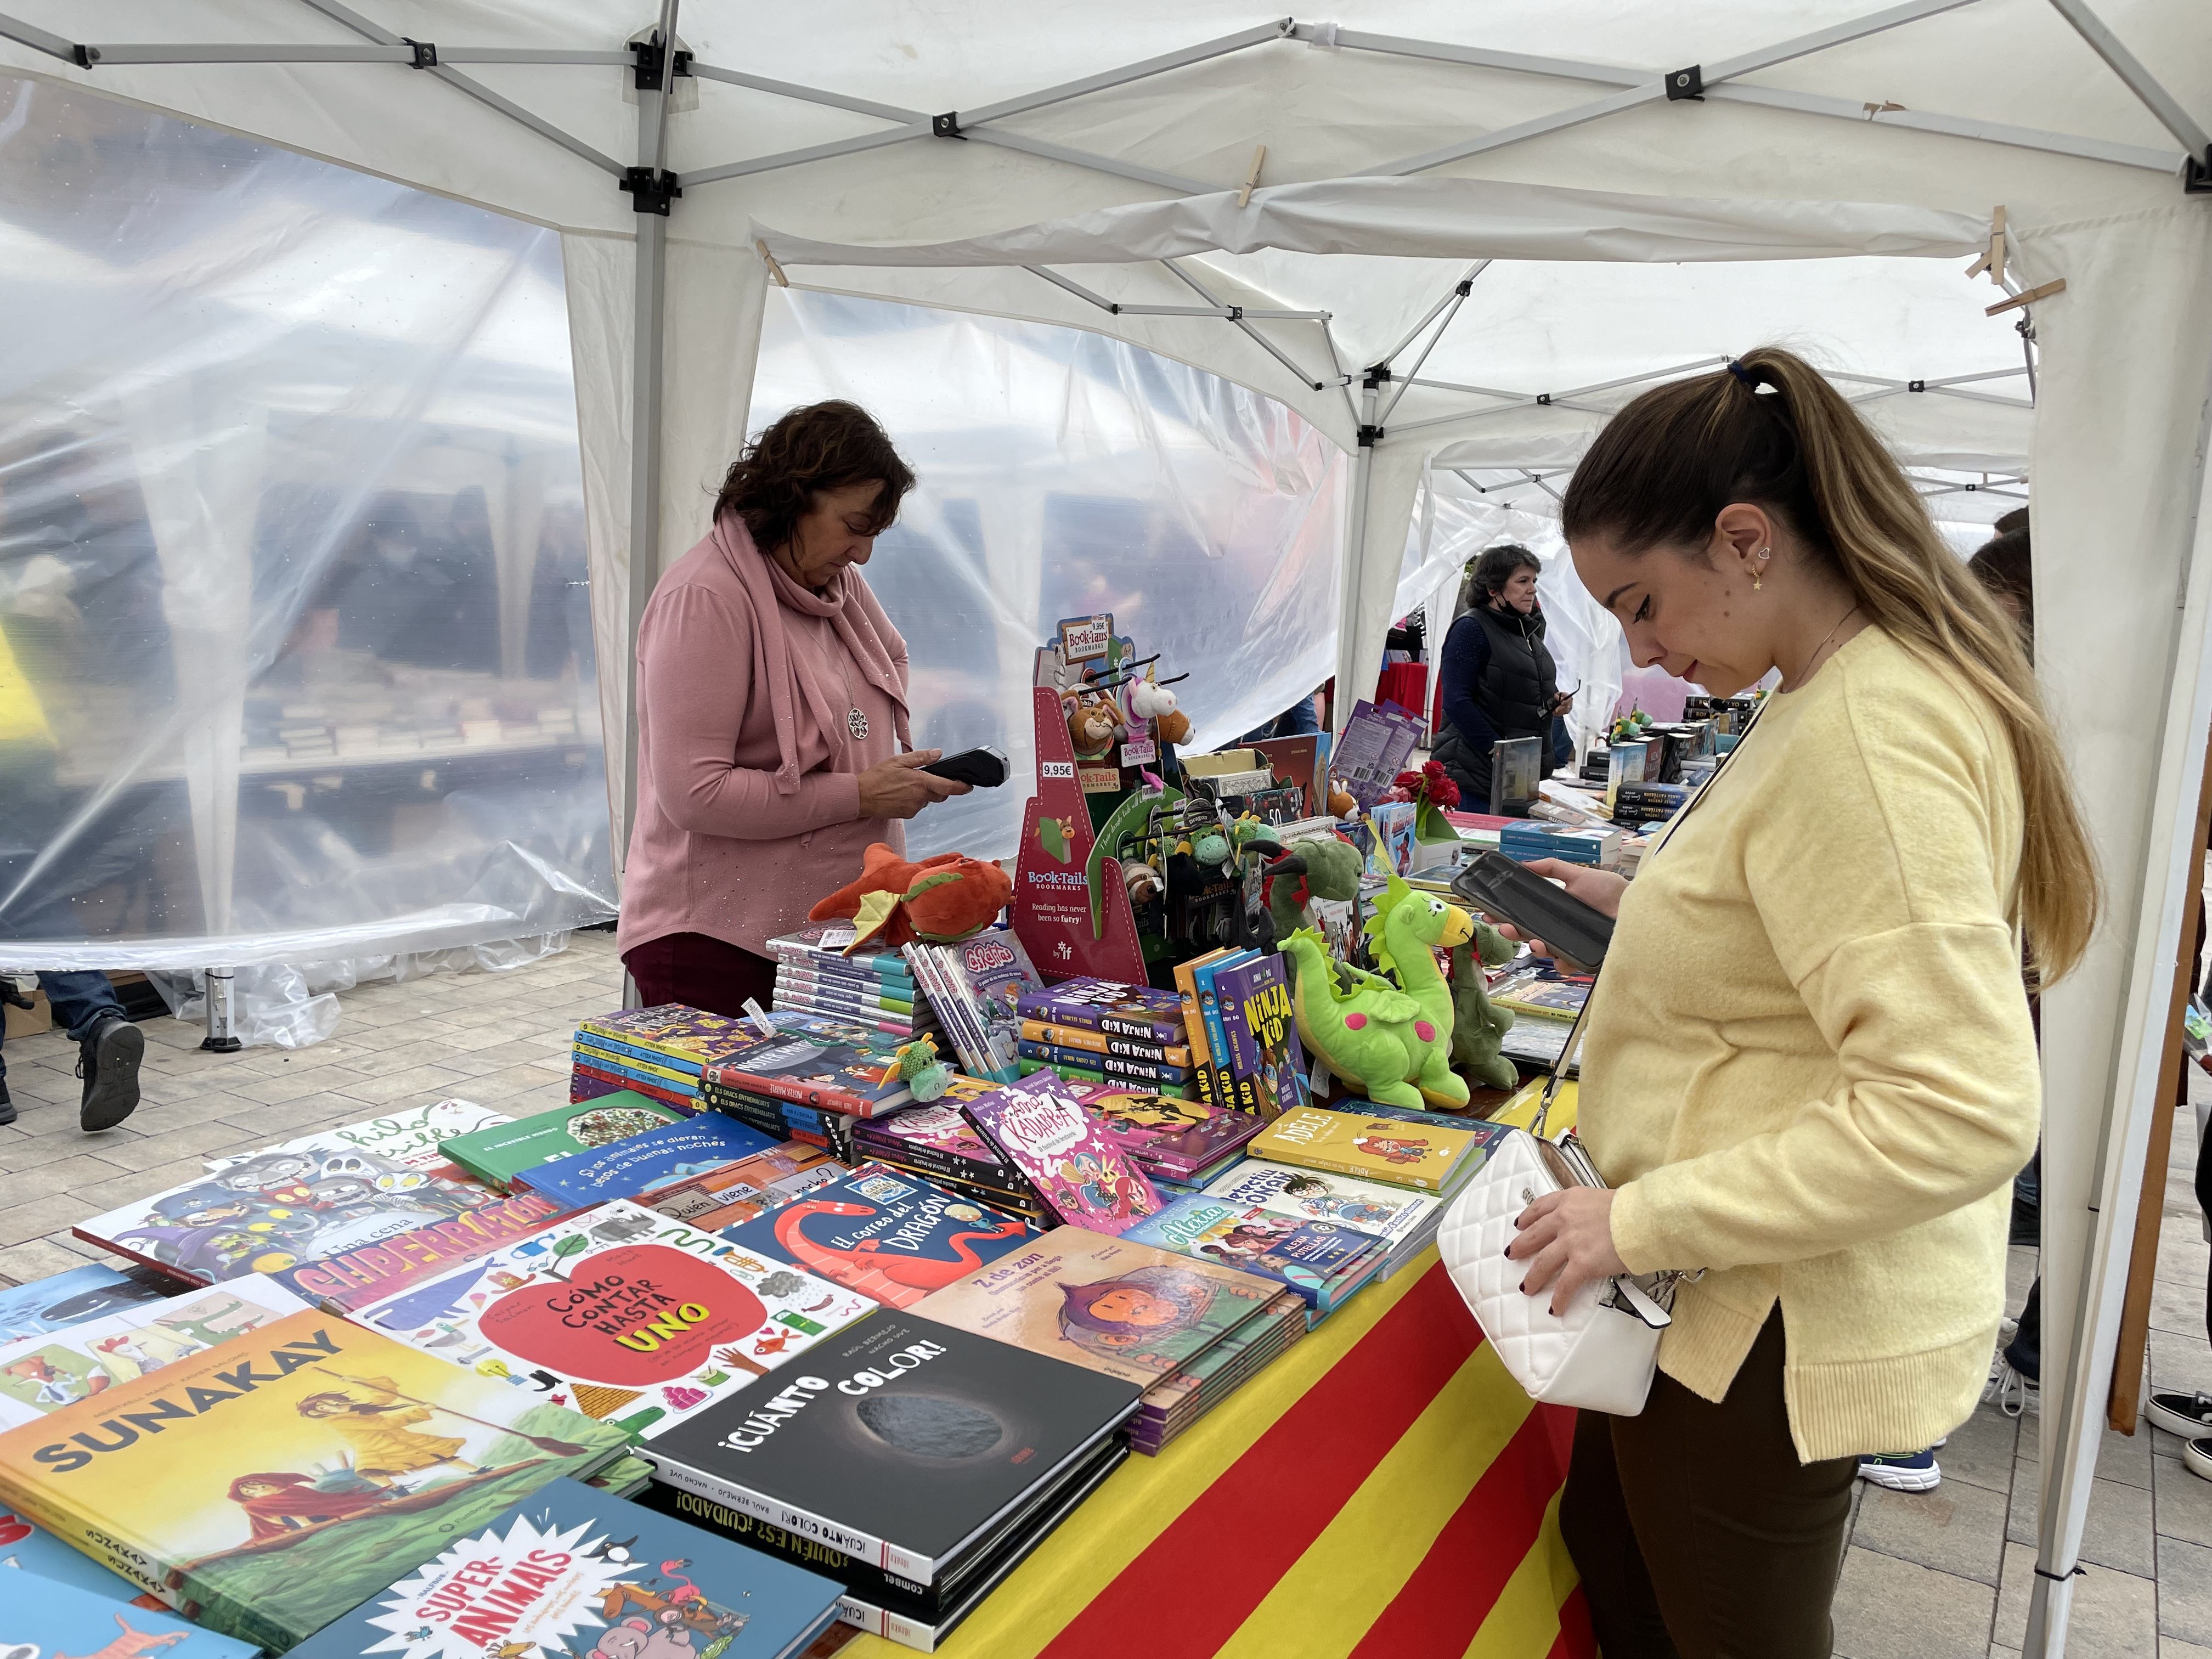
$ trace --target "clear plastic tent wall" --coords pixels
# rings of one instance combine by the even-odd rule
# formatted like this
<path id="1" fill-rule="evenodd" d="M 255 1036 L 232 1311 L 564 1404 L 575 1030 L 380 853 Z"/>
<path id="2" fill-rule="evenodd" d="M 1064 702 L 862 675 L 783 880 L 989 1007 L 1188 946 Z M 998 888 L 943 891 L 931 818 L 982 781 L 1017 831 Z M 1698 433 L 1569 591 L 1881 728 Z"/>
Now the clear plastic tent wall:
<path id="1" fill-rule="evenodd" d="M 54 85 L 0 79 L 0 307 L 12 321 L 0 366 L 0 963 L 9 968 L 191 966 L 356 958 L 550 933 L 611 914 L 613 897 L 566 311 L 556 234 L 361 173 Z"/>
<path id="2" fill-rule="evenodd" d="M 1015 780 L 1035 776 L 1030 696 L 1034 652 L 1059 618 L 1109 611 L 1164 678 L 1190 675 L 1173 688 L 1194 723 L 1191 747 L 1229 743 L 1313 690 L 1334 672 L 1347 459 L 1332 441 L 1280 403 L 1231 381 L 1109 337 L 1085 331 L 793 289 L 769 295 L 749 428 L 754 431 L 792 407 L 831 397 L 850 398 L 881 420 L 921 477 L 895 526 L 878 540 L 866 575 L 909 646 L 914 742 L 951 751 L 988 743 L 1009 756 Z M 909 853 L 1004 856 L 1016 850 L 1024 789 L 975 792 L 930 809 L 908 826 Z"/>

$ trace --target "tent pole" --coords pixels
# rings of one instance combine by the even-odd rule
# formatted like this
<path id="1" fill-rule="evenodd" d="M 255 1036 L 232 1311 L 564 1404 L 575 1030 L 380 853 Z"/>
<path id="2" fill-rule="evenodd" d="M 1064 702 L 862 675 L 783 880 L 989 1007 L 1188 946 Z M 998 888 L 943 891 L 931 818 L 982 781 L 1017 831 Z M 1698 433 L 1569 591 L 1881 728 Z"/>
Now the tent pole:
<path id="1" fill-rule="evenodd" d="M 2162 1097 L 2163 1033 L 2149 1028 L 2167 1003 L 2157 964 L 2171 966 L 2181 951 L 2182 895 L 2203 877 L 2191 832 L 2207 752 L 2203 736 L 2212 722 L 2212 472 L 2205 465 L 2212 434 L 2212 398 L 2207 398 L 2194 454 L 2197 475 L 2169 652 L 2169 698 L 2163 715 L 2160 769 L 2151 805 L 2143 874 L 2128 918 L 2132 959 L 2121 997 L 2111 1102 L 2100 1129 L 2091 1197 L 2096 1212 L 2082 1249 L 2080 1294 L 2072 1318 L 2056 1418 L 2045 1413 L 2057 1428 L 2042 1464 L 2038 1547 L 2023 1659 L 2059 1659 L 2063 1653 L 2128 1279 L 2129 1255 L 2153 1111 L 2171 1106 Z"/>
<path id="2" fill-rule="evenodd" d="M 2100 18 L 2087 0 L 2051 0 L 2053 6 L 2201 167 L 2212 165 L 2212 137 L 2179 102 Z"/>
<path id="3" fill-rule="evenodd" d="M 1340 617 L 1334 693 L 1330 699 L 1329 722 L 1333 732 L 1341 735 L 1354 702 L 1349 669 L 1356 641 L 1366 538 L 1366 518 L 1377 402 L 1377 384 L 1370 375 L 1364 380 L 1360 397 L 1360 433 L 1354 455 Z"/>
<path id="4" fill-rule="evenodd" d="M 640 210 L 635 216 L 635 231 L 629 533 L 627 575 L 629 607 L 624 732 L 623 845 L 614 849 L 618 866 L 626 866 L 627 843 L 636 817 L 639 775 L 638 641 L 641 621 L 659 571 L 662 398 L 665 283 L 665 211 Z M 641 163 L 658 173 L 665 149 L 668 58 L 674 37 L 676 0 L 664 0 L 656 41 L 664 66 L 659 89 L 641 89 L 638 95 L 638 149 Z M 637 988 L 625 974 L 624 1006 L 638 1006 Z"/>

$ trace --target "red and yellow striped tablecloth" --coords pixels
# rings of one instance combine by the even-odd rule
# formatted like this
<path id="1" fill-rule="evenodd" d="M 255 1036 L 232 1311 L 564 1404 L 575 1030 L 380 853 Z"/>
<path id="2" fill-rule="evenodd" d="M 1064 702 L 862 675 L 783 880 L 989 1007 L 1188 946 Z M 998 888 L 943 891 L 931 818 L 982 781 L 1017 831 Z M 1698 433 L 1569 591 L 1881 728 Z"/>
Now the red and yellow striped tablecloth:
<path id="1" fill-rule="evenodd" d="M 1592 1659 L 1595 1649 L 1556 1522 L 1573 1415 L 1531 1403 L 1489 1351 L 1431 1250 L 1382 1285 L 1369 1287 L 1157 1458 L 1132 1457 L 939 1650 L 957 1659 Z M 866 1636 L 842 1650 L 854 1659 L 890 1659 L 908 1650 Z"/>

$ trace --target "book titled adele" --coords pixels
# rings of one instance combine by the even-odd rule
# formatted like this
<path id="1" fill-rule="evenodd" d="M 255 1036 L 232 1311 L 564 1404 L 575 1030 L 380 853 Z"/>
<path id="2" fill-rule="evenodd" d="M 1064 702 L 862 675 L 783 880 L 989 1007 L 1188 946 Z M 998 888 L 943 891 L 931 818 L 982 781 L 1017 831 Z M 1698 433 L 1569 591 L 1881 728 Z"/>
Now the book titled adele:
<path id="1" fill-rule="evenodd" d="M 760 1379 L 659 1437 L 651 1449 L 662 1482 L 714 1499 L 926 1586 L 1030 1492 L 1053 1481 L 1136 1411 L 1141 1393 L 1134 1384 L 897 1310 L 884 1310 L 818 1345 L 796 1365 Z"/>

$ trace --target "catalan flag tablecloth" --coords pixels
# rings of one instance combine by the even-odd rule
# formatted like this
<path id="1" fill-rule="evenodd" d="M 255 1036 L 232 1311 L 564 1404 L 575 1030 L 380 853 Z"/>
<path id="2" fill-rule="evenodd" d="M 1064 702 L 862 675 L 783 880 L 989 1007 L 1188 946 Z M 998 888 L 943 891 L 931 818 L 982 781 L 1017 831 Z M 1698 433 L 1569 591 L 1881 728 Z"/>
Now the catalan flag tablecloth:
<path id="1" fill-rule="evenodd" d="M 1595 1651 L 1575 1575 L 1556 1528 L 1573 1414 L 1531 1403 L 1491 1352 L 1431 1249 L 1382 1285 L 1370 1286 L 1156 1458 L 1133 1456 L 938 1650 L 957 1659 L 1593 1659 Z M 890 1659 L 911 1650 L 866 1636 L 842 1650 L 854 1659 Z"/>

